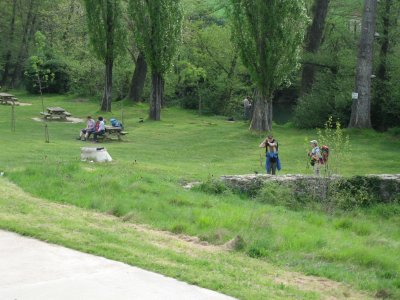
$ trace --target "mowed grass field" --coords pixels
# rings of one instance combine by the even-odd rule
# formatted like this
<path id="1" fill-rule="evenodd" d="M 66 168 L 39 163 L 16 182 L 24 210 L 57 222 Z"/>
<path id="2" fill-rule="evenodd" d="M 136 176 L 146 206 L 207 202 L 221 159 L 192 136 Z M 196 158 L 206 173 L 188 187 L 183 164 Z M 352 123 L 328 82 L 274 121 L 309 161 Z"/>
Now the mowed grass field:
<path id="1" fill-rule="evenodd" d="M 44 143 L 44 123 L 32 120 L 42 110 L 39 97 L 17 93 L 22 102 L 31 102 L 32 106 L 16 107 L 16 132 L 11 132 L 11 107 L 0 105 L 0 132 L 1 136 L 0 171 L 5 172 L 5 177 L 33 196 L 48 201 L 74 205 L 83 209 L 114 215 L 121 223 L 144 224 L 154 229 L 198 237 L 203 241 L 219 246 L 240 234 L 245 243 L 244 249 L 233 256 L 269 264 L 286 270 L 324 277 L 345 283 L 358 290 L 363 290 L 370 295 L 379 294 L 395 298 L 400 296 L 400 209 L 399 205 L 381 205 L 362 210 L 338 211 L 329 214 L 319 210 L 291 210 L 285 207 L 260 203 L 243 195 L 237 195 L 228 191 L 218 195 L 205 193 L 198 190 L 187 191 L 181 187 L 186 182 L 207 180 L 222 175 L 264 172 L 259 159 L 264 153 L 257 147 L 265 135 L 249 132 L 244 121 L 227 122 L 224 117 L 199 116 L 195 113 L 175 108 L 163 109 L 161 122 L 146 121 L 148 106 L 113 103 L 113 113 L 101 114 L 107 119 L 114 117 L 120 119 L 123 110 L 125 130 L 129 132 L 122 142 L 95 144 L 75 140 L 84 124 L 49 122 L 50 143 Z M 341 173 L 346 176 L 367 174 L 400 173 L 399 147 L 400 140 L 392 136 L 371 131 L 349 131 L 352 148 L 352 159 L 340 168 Z M 119 259 L 112 250 L 115 244 L 96 246 L 89 237 L 90 249 L 85 243 L 86 229 L 76 241 L 55 237 L 50 227 L 64 227 L 56 222 L 46 227 L 39 225 L 40 205 L 15 205 L 5 192 L 1 196 L 3 215 L 0 221 L 1 227 L 49 240 L 93 253 Z M 315 130 L 299 130 L 276 125 L 273 132 L 280 144 L 280 155 L 283 169 L 281 174 L 312 173 L 307 166 L 304 140 L 316 138 Z M 238 289 L 239 282 L 227 279 L 246 271 L 240 267 L 232 273 L 220 272 L 223 268 L 216 259 L 210 267 L 218 284 L 210 284 L 205 275 L 194 283 L 242 298 L 258 299 L 270 290 L 267 286 L 258 293 L 251 285 Z M 73 96 L 45 96 L 45 106 L 62 106 L 76 117 L 99 116 L 98 103 Z M 115 161 L 107 164 L 80 163 L 80 147 L 105 146 Z M 177 276 L 172 266 L 157 267 L 155 263 L 139 263 L 122 257 L 121 260 L 193 282 L 191 272 L 183 271 Z M 32 221 L 21 222 L 12 217 L 13 209 L 19 214 L 31 215 Z M 123 248 L 126 240 L 116 232 L 115 243 Z M 65 226 L 79 232 L 79 226 L 70 218 Z M 276 298 L 302 294 L 291 291 L 279 294 Z M 325 292 L 317 291 L 311 295 L 317 299 Z M 192 263 L 191 269 L 200 268 L 198 263 Z M 96 236 L 101 239 L 101 230 Z"/>

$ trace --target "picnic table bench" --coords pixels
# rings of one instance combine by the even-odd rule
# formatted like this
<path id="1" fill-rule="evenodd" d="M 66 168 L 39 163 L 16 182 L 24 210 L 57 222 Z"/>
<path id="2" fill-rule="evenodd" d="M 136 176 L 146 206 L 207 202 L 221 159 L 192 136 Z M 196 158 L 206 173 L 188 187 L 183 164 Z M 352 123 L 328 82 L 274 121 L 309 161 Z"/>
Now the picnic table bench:
<path id="1" fill-rule="evenodd" d="M 67 117 L 71 116 L 71 114 L 60 107 L 47 107 L 46 112 L 40 112 L 40 113 L 45 119 L 49 119 L 51 120 L 55 119 L 66 120 Z"/>
<path id="2" fill-rule="evenodd" d="M 19 105 L 18 99 L 13 95 L 6 93 L 0 93 L 0 104 L 7 105 Z"/>
<path id="3" fill-rule="evenodd" d="M 115 127 L 106 125 L 105 128 L 105 134 L 101 136 L 97 136 L 100 141 L 109 140 L 113 140 L 113 137 L 115 137 L 119 140 L 122 140 L 122 136 L 123 136 L 129 133 L 125 131 L 120 127 Z"/>

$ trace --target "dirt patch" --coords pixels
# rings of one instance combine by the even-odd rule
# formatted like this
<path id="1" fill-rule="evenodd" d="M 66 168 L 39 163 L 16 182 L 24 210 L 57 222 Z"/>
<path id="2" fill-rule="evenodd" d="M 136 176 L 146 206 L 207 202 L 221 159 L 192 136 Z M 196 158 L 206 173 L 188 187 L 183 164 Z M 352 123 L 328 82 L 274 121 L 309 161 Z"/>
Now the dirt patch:
<path id="1" fill-rule="evenodd" d="M 30 106 L 33 104 L 31 103 L 21 102 L 20 101 L 19 106 Z"/>
<path id="2" fill-rule="evenodd" d="M 58 120 L 60 119 L 54 120 L 48 120 L 48 122 L 52 122 L 69 123 L 74 124 L 79 123 L 83 123 L 84 121 L 83 119 L 71 117 L 67 117 L 66 120 Z M 31 119 L 38 122 L 42 122 L 46 121 L 42 118 L 36 117 Z"/>
<path id="3" fill-rule="evenodd" d="M 307 276 L 303 274 L 295 272 L 286 272 L 278 275 L 274 280 L 276 283 L 290 286 L 294 286 L 300 290 L 309 291 L 317 291 L 322 295 L 322 299 L 332 300 L 341 299 L 347 299 L 351 300 L 360 299 L 372 299 L 372 297 L 366 294 L 359 292 L 354 291 L 351 287 L 339 282 L 333 281 L 329 279 L 313 276 Z"/>
<path id="4" fill-rule="evenodd" d="M 202 250 L 219 251 L 221 251 L 225 249 L 221 246 L 213 245 L 205 241 L 203 241 L 199 238 L 195 236 L 190 236 L 182 234 L 175 234 L 171 232 L 154 229 L 149 227 L 145 225 L 141 225 L 129 223 L 128 226 L 133 228 L 138 231 L 156 235 L 164 237 L 168 239 L 172 239 L 176 241 L 180 241 L 188 243 L 192 246 Z"/>
<path id="5" fill-rule="evenodd" d="M 227 250 L 231 251 L 236 250 L 240 250 L 244 248 L 245 244 L 245 243 L 242 237 L 238 235 L 233 239 L 224 244 L 223 247 Z"/>

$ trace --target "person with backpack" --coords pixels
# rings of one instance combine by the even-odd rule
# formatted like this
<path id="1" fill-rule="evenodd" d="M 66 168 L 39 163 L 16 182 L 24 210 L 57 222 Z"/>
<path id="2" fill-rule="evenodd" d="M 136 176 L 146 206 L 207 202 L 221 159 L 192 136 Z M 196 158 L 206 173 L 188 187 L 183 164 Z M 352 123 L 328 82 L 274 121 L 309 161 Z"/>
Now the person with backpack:
<path id="1" fill-rule="evenodd" d="M 276 169 L 281 170 L 281 165 L 278 154 L 278 148 L 279 148 L 277 140 L 273 139 L 273 135 L 268 135 L 268 137 L 258 146 L 261 148 L 265 148 L 266 150 L 266 170 L 268 174 L 276 175 Z"/>
<path id="2" fill-rule="evenodd" d="M 311 159 L 310 164 L 312 165 L 316 176 L 319 176 L 320 174 L 320 168 L 323 163 L 324 163 L 322 154 L 320 149 L 318 146 L 318 142 L 315 140 L 309 141 L 312 148 L 311 152 L 308 153 L 308 155 Z"/>
<path id="3" fill-rule="evenodd" d="M 97 137 L 105 134 L 105 125 L 103 117 L 99 116 L 95 126 L 94 138 L 94 142 L 98 142 L 98 141 Z"/>

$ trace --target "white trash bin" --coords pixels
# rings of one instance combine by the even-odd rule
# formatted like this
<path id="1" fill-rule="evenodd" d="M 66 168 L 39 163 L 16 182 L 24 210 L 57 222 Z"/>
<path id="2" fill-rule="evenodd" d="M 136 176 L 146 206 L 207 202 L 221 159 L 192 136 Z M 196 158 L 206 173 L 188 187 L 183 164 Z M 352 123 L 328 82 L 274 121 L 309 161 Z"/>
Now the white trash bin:
<path id="1" fill-rule="evenodd" d="M 81 160 L 84 161 L 103 162 L 111 162 L 112 158 L 109 154 L 105 148 L 100 148 L 82 147 L 81 150 Z"/>

